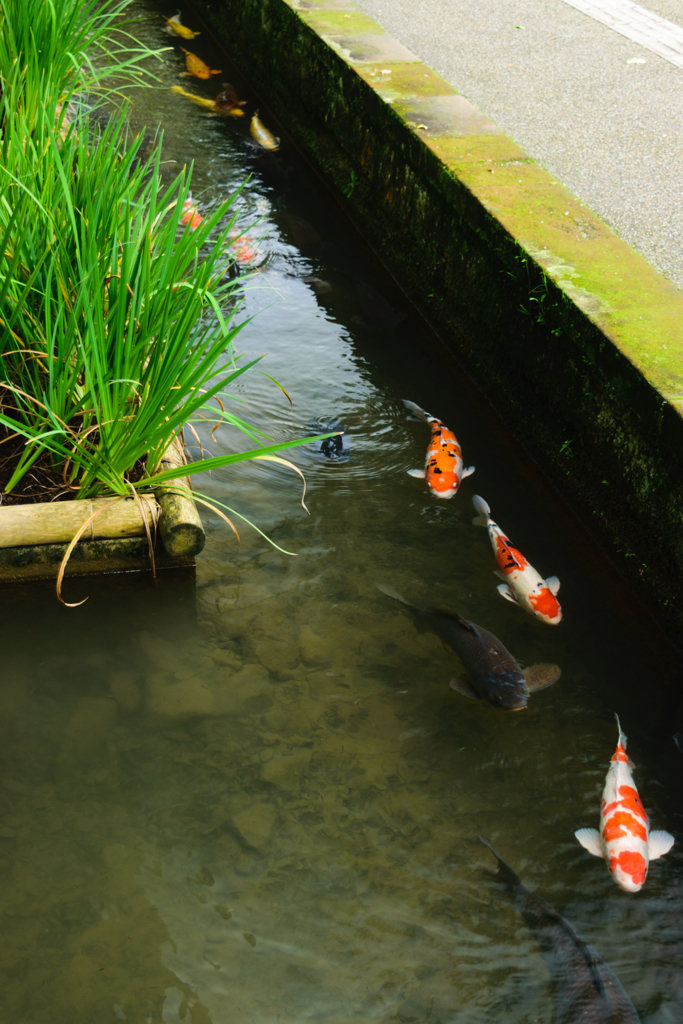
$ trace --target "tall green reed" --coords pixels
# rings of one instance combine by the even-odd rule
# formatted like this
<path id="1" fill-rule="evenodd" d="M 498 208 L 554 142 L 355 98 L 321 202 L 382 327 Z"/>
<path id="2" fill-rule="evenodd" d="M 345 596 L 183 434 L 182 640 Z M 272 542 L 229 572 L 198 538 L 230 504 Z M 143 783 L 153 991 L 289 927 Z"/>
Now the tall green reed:
<path id="1" fill-rule="evenodd" d="M 161 183 L 159 145 L 149 159 L 142 159 L 143 137 L 128 138 L 124 111 L 113 115 L 104 129 L 95 127 L 83 107 L 70 103 L 81 89 L 101 89 L 107 76 L 139 83 L 138 62 L 152 52 L 141 47 L 121 47 L 106 67 L 93 63 L 92 48 L 107 46 L 107 34 L 128 3 L 97 4 L 90 0 L 0 0 L 1 155 L 0 162 L 0 424 L 26 442 L 5 491 L 12 490 L 46 451 L 65 488 L 78 497 L 129 493 L 186 475 L 186 468 L 158 471 L 159 460 L 186 423 L 208 416 L 208 403 L 257 362 L 238 366 L 231 345 L 243 324 L 234 324 L 237 284 L 229 279 L 230 202 L 220 207 L 194 231 L 181 225 L 182 205 L 189 195 L 190 173 L 182 172 L 168 187 Z M 238 427 L 256 441 L 258 448 L 202 461 L 205 470 L 275 453 L 306 441 L 266 445 L 258 439 L 266 437 L 218 402 L 210 416 Z"/>

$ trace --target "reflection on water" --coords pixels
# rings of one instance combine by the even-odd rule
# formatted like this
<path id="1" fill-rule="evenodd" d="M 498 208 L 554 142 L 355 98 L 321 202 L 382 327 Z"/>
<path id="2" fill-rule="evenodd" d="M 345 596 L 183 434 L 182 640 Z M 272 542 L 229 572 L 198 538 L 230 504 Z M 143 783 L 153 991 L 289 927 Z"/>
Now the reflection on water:
<path id="1" fill-rule="evenodd" d="M 194 581 L 170 571 L 153 584 L 135 576 L 69 581 L 70 594 L 91 597 L 79 610 L 58 607 L 47 586 L 7 587 L 0 596 L 7 638 L 0 689 L 0 897 L 5 985 L 2 1019 L 25 1023 L 133 1021 L 196 1024 L 342 1022 L 501 1024 L 549 1019 L 548 970 L 517 912 L 487 880 L 482 869 L 493 864 L 476 835 L 491 839 L 521 876 L 579 928 L 616 972 L 646 1022 L 674 1024 L 683 1005 L 681 899 L 681 759 L 672 743 L 666 715 L 675 698 L 670 651 L 647 642 L 648 621 L 633 616 L 594 552 L 486 409 L 286 147 L 269 162 L 248 142 L 248 122 L 212 119 L 167 90 L 185 65 L 177 45 L 166 59 L 159 93 L 136 98 L 137 122 L 163 121 L 166 158 L 195 163 L 194 196 L 206 211 L 253 172 L 237 201 L 241 223 L 254 241 L 260 273 L 245 294 L 245 314 L 259 313 L 240 336 L 248 355 L 268 352 L 265 368 L 288 388 L 294 409 L 268 379 L 252 373 L 239 382 L 245 417 L 277 438 L 304 434 L 315 419 L 338 417 L 349 430 L 350 458 L 334 463 L 302 451 L 292 457 L 307 473 L 309 517 L 300 506 L 299 478 L 283 467 L 255 465 L 217 472 L 201 487 L 251 518 L 295 558 L 278 553 L 248 527 L 238 552 L 226 526 L 207 518 L 208 541 Z M 376 582 L 390 583 L 418 603 L 456 607 L 494 631 L 523 663 L 559 662 L 564 678 L 517 715 L 497 713 L 448 689 L 458 661 L 407 612 L 376 589 Z M 604 773 L 616 739 L 612 710 L 621 714 L 643 799 L 655 822 L 680 838 L 670 856 L 653 866 L 644 893 L 630 897 L 574 842 L 573 829 L 596 823 Z M 498 520 L 543 575 L 558 574 L 565 619 L 559 628 L 545 627 L 498 597 L 488 537 L 470 523 L 475 491 L 489 500 Z M 460 436 L 466 464 L 478 467 L 453 501 L 440 503 L 404 470 L 421 465 L 429 434 L 423 424 L 405 422 L 404 396 L 438 414 Z M 243 440 L 206 429 L 202 439 L 212 455 Z M 210 66 L 227 67 L 205 33 L 192 46 Z M 156 9 L 139 31 L 150 43 L 167 44 Z M 191 82 L 192 89 L 211 98 L 220 85 Z"/>

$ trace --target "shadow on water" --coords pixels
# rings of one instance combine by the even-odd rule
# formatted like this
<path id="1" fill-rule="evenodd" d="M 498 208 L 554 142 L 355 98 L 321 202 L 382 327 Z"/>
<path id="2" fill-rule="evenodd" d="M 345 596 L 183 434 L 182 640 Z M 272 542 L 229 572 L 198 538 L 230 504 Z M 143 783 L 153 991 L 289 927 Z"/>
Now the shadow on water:
<path id="1" fill-rule="evenodd" d="M 6 640 L 0 684 L 0 859 L 5 1017 L 27 1024 L 61 1021 L 250 1022 L 529 1024 L 550 1015 L 548 975 L 538 948 L 516 912 L 481 876 L 487 858 L 477 834 L 492 840 L 530 888 L 537 889 L 587 937 L 623 983 L 645 1023 L 674 1024 L 682 1004 L 681 843 L 653 867 L 643 893 L 631 898 L 574 841 L 575 828 L 596 825 L 604 773 L 615 744 L 614 709 L 619 711 L 637 767 L 636 777 L 654 826 L 682 836 L 683 762 L 671 739 L 680 681 L 680 660 L 504 426 L 423 323 L 289 144 L 272 154 L 255 149 L 247 134 L 256 99 L 204 30 L 190 45 L 164 35 L 161 5 L 136 4 L 139 34 L 154 45 L 168 45 L 157 91 L 136 96 L 132 116 L 136 126 L 163 124 L 168 175 L 194 160 L 193 194 L 204 213 L 244 184 L 235 206 L 258 271 L 244 288 L 244 315 L 257 314 L 239 338 L 248 356 L 268 352 L 265 368 L 292 394 L 293 409 L 269 379 L 251 373 L 238 383 L 245 417 L 277 439 L 302 435 L 314 420 L 337 418 L 347 429 L 351 457 L 337 461 L 298 452 L 291 457 L 307 473 L 309 517 L 301 507 L 299 480 L 283 466 L 246 465 L 216 473 L 201 487 L 252 519 L 294 557 L 281 554 L 246 526 L 239 551 L 225 526 L 207 516 L 207 541 L 194 584 L 180 573 L 68 581 L 69 594 L 91 597 L 81 609 L 63 609 L 46 585 L 5 586 L 0 593 Z M 447 684 L 459 671 L 456 658 L 376 587 L 377 581 L 392 585 L 418 603 L 457 608 L 496 633 L 522 663 L 558 662 L 564 673 L 556 687 L 532 696 L 526 712 L 508 716 L 456 695 Z M 559 575 L 565 619 L 557 629 L 541 625 L 498 597 L 488 538 L 471 525 L 473 493 L 484 495 L 495 518 L 544 575 Z M 422 465 L 429 431 L 406 420 L 403 397 L 416 401 L 454 428 L 475 471 L 452 501 L 439 503 L 405 470 Z M 247 102 L 242 119 L 213 118 L 169 90 L 176 83 L 212 99 L 227 80 Z M 224 72 L 217 84 L 182 79 L 181 43 Z M 212 455 L 244 441 L 208 426 L 201 439 Z M 259 98 L 262 121 L 284 137 Z"/>

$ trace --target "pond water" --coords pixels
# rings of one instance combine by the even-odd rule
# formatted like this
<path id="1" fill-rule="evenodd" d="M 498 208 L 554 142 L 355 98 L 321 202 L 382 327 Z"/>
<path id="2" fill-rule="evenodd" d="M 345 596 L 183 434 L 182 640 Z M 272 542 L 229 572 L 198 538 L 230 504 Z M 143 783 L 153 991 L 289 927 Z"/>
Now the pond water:
<path id="1" fill-rule="evenodd" d="M 183 44 L 215 68 L 229 67 L 206 31 L 191 44 L 164 35 L 161 6 L 136 5 L 138 35 L 153 45 L 168 45 L 156 91 L 135 97 L 134 122 L 164 127 L 169 173 L 194 160 L 194 195 L 204 213 L 248 179 L 235 203 L 260 271 L 245 286 L 241 348 L 250 356 L 268 352 L 263 368 L 289 391 L 293 408 L 269 379 L 252 371 L 237 388 L 246 418 L 279 440 L 305 433 L 316 419 L 337 417 L 348 430 L 349 459 L 333 463 L 302 450 L 290 457 L 306 473 L 308 515 L 300 505 L 300 479 L 284 466 L 245 464 L 194 484 L 251 519 L 292 557 L 277 551 L 246 525 L 239 551 L 228 527 L 207 513 L 207 543 L 194 580 L 180 572 L 69 580 L 66 599 L 91 598 L 81 609 L 63 609 L 48 585 L 5 586 L 0 594 L 6 639 L 0 688 L 0 860 L 4 990 L 1 1020 L 21 1024 L 127 1021 L 174 1024 L 341 1024 L 538 1022 L 551 1018 L 548 970 L 519 913 L 483 872 L 494 863 L 477 835 L 491 840 L 528 885 L 569 918 L 614 969 L 647 1024 L 673 1024 L 683 1019 L 683 760 L 671 740 L 681 666 L 662 636 L 446 351 L 429 332 L 295 151 L 285 141 L 274 162 L 249 143 L 249 119 L 214 118 L 169 90 L 176 83 L 211 99 L 230 80 L 255 110 L 255 97 L 231 69 L 207 83 L 184 78 Z M 463 669 L 440 641 L 376 588 L 388 583 L 417 603 L 456 608 L 498 635 L 522 663 L 557 662 L 563 668 L 560 683 L 532 697 L 522 714 L 505 714 L 454 693 L 447 684 Z M 672 853 L 655 864 L 640 895 L 624 894 L 572 837 L 578 827 L 596 826 L 605 771 L 616 742 L 615 710 L 628 734 L 640 792 L 653 823 L 678 837 Z M 542 574 L 560 576 L 564 621 L 548 628 L 498 596 L 489 539 L 470 523 L 475 492 Z M 440 502 L 405 471 L 423 465 L 428 427 L 406 420 L 403 397 L 423 405 L 454 429 L 475 472 L 451 501 Z M 240 436 L 205 429 L 201 439 L 212 455 L 245 444 Z M 263 122 L 281 135 L 263 105 Z"/>

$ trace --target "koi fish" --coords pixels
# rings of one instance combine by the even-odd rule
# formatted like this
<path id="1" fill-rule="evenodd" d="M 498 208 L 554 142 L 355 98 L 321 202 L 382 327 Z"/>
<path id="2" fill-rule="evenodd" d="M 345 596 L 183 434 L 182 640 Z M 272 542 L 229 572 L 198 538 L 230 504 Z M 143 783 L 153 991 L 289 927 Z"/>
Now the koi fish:
<path id="1" fill-rule="evenodd" d="M 186 64 L 188 71 L 181 73 L 181 77 L 183 76 L 187 77 L 192 76 L 200 79 L 207 80 L 214 74 L 220 74 L 221 70 L 212 69 L 194 54 L 182 48 L 186 56 Z"/>
<path id="2" fill-rule="evenodd" d="M 470 676 L 471 682 L 461 679 L 453 679 L 449 686 L 464 696 L 484 700 L 496 707 L 506 710 L 519 710 L 526 707 L 529 694 L 550 686 L 561 677 L 561 668 L 552 664 L 537 664 L 522 671 L 518 663 L 498 638 L 488 631 L 451 611 L 421 608 L 410 603 L 391 587 L 377 584 L 378 588 L 389 597 L 399 601 L 428 624 L 458 655 Z"/>
<path id="3" fill-rule="evenodd" d="M 246 100 L 240 100 L 233 86 L 228 83 L 223 83 L 223 91 L 217 95 L 215 100 L 216 106 L 225 111 L 233 111 L 246 104 Z M 242 116 L 242 111 L 239 111 L 239 116 Z"/>
<path id="4" fill-rule="evenodd" d="M 560 580 L 554 575 L 544 580 L 505 535 L 497 524 L 491 519 L 489 506 L 480 496 L 476 495 L 471 499 L 475 510 L 479 514 L 472 522 L 487 529 L 498 567 L 494 574 L 504 581 L 497 588 L 498 592 L 507 600 L 518 605 L 547 624 L 555 625 L 561 621 L 562 611 L 556 596 L 560 586 Z"/>
<path id="5" fill-rule="evenodd" d="M 576 831 L 575 835 L 581 845 L 594 856 L 605 859 L 613 879 L 622 889 L 631 892 L 638 892 L 645 883 L 649 862 L 666 855 L 674 844 L 674 837 L 665 831 L 649 831 L 649 821 L 638 794 L 631 772 L 633 765 L 626 753 L 626 738 L 621 729 L 619 718 L 615 715 L 619 732 L 618 743 L 607 773 L 600 809 L 600 833 L 595 829 L 583 828 Z"/>
<path id="6" fill-rule="evenodd" d="M 226 110 L 217 106 L 216 102 L 189 92 L 176 84 L 170 88 L 175 93 L 181 95 L 189 99 L 196 104 L 213 113 L 225 116 L 244 116 L 242 111 L 238 108 Z"/>
<path id="7" fill-rule="evenodd" d="M 193 231 L 199 227 L 203 221 L 203 217 L 199 214 L 197 204 L 192 200 L 191 195 L 183 202 L 183 211 L 180 218 L 181 225 L 189 226 L 190 230 Z"/>
<path id="8" fill-rule="evenodd" d="M 313 419 L 308 422 L 305 436 L 315 437 L 321 434 L 337 431 L 337 433 L 320 441 L 313 442 L 310 447 L 310 455 L 320 455 L 332 462 L 344 462 L 350 458 L 351 450 L 351 445 L 345 428 L 337 417 L 326 419 Z"/>
<path id="9" fill-rule="evenodd" d="M 196 32 L 181 24 L 180 17 L 180 13 L 177 14 L 166 19 L 165 31 L 169 34 L 179 36 L 186 39 L 191 39 L 202 33 Z"/>
<path id="10" fill-rule="evenodd" d="M 463 468 L 462 451 L 454 434 L 440 421 L 426 412 L 414 403 L 403 399 L 403 403 L 413 416 L 430 424 L 432 433 L 426 456 L 425 470 L 412 469 L 407 471 L 410 476 L 426 480 L 427 485 L 436 497 L 447 499 L 455 495 L 463 479 L 475 472 L 475 467 Z"/>
<path id="11" fill-rule="evenodd" d="M 264 149 L 273 151 L 278 149 L 280 144 L 280 140 L 272 135 L 264 126 L 258 117 L 258 110 L 252 117 L 250 127 L 250 133 L 255 142 Z"/>
<path id="12" fill-rule="evenodd" d="M 479 837 L 496 858 L 498 865 L 495 873 L 485 869 L 496 884 L 506 889 L 512 896 L 527 925 L 537 940 L 551 976 L 554 1024 L 639 1024 L 639 1015 L 615 974 L 595 950 L 566 919 L 536 893 L 529 890 L 513 870 L 498 854 L 490 844 Z"/>
<path id="13" fill-rule="evenodd" d="M 231 231 L 229 234 L 229 243 L 233 251 L 234 256 L 240 263 L 245 264 L 254 259 L 256 252 L 253 246 L 253 241 L 248 237 Z"/>

